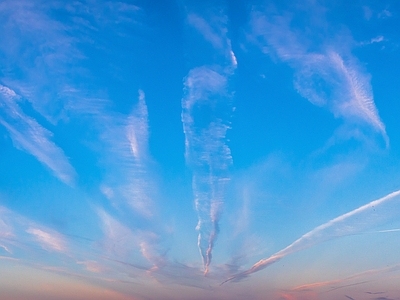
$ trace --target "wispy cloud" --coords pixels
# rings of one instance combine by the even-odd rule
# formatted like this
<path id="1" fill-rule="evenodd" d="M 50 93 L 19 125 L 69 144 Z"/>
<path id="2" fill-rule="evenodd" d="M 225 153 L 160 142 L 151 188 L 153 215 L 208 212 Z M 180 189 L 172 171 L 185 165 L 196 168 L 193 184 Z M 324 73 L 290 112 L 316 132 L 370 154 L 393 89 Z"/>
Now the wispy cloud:
<path id="1" fill-rule="evenodd" d="M 223 62 L 226 66 L 234 69 L 237 65 L 237 60 L 234 52 L 232 49 L 231 41 L 228 37 L 228 17 L 224 8 L 217 5 L 216 8 L 206 12 L 196 12 L 189 10 L 187 17 L 187 23 L 194 28 L 200 33 L 204 40 L 211 44 L 215 52 L 221 54 L 222 58 L 219 63 Z"/>
<path id="2" fill-rule="evenodd" d="M 134 106 L 130 114 L 126 116 L 120 114 L 98 115 L 100 125 L 101 123 L 101 138 L 105 145 L 105 152 L 110 154 L 103 158 L 103 163 L 109 172 L 100 188 L 104 195 L 117 207 L 123 207 L 127 205 L 135 212 L 146 218 L 152 218 L 155 214 L 156 206 L 154 202 L 154 198 L 157 188 L 155 184 L 151 167 L 153 163 L 149 154 L 148 147 L 148 141 L 149 137 L 148 128 L 148 115 L 144 92 L 139 90 L 138 102 Z"/>
<path id="3" fill-rule="evenodd" d="M 317 35 L 313 41 L 302 29 L 293 26 L 291 22 L 291 13 L 277 14 L 271 17 L 266 15 L 262 10 L 255 10 L 251 15 L 252 35 L 253 41 L 267 54 L 289 64 L 295 71 L 294 85 L 298 93 L 315 105 L 328 107 L 336 117 L 340 117 L 351 123 L 366 123 L 382 135 L 388 144 L 388 139 L 384 125 L 379 116 L 378 111 L 375 105 L 369 75 L 354 56 L 350 52 L 351 44 L 351 37 L 344 38 L 338 33 L 338 37 L 322 39 Z M 310 11 L 315 11 L 319 19 L 312 26 L 316 26 L 316 32 L 328 26 L 328 21 L 323 18 L 323 9 L 319 7 L 310 7 Z M 324 36 L 325 32 L 320 34 Z"/>
<path id="4" fill-rule="evenodd" d="M 1 238 L 5 238 L 14 236 L 13 229 L 11 225 L 6 222 L 5 218 L 9 213 L 9 211 L 5 208 L 1 206 L 0 207 L 0 236 Z"/>
<path id="5" fill-rule="evenodd" d="M 42 225 L 13 211 L 1 206 L 0 207 L 0 245 L 13 257 L 18 257 L 22 252 L 31 253 L 37 253 L 45 251 L 56 255 L 60 255 L 67 257 L 71 251 L 68 238 L 59 232 L 51 228 Z M 44 249 L 39 251 L 38 249 Z"/>
<path id="6" fill-rule="evenodd" d="M 380 291 L 376 292 L 367 292 L 361 293 L 360 288 L 352 289 L 353 287 L 357 287 L 361 285 L 372 285 L 377 279 L 382 280 L 382 278 L 390 278 L 394 273 L 400 271 L 399 264 L 387 267 L 367 270 L 342 278 L 325 281 L 322 281 L 305 284 L 298 286 L 287 291 L 287 293 L 294 297 L 296 299 L 304 299 L 306 295 L 313 293 L 317 299 L 324 297 L 328 293 L 332 293 L 339 290 L 346 290 L 347 294 L 354 293 L 354 296 L 344 296 L 350 299 L 364 299 L 366 294 L 370 295 L 391 294 L 389 293 Z"/>
<path id="7" fill-rule="evenodd" d="M 231 152 L 226 139 L 226 135 L 230 125 L 230 120 L 233 109 L 228 80 L 237 66 L 237 61 L 231 46 L 231 42 L 227 35 L 228 31 L 227 26 L 228 19 L 222 7 L 214 10 L 205 12 L 189 11 L 187 18 L 188 24 L 196 29 L 208 43 L 212 45 L 215 53 L 220 53 L 222 58 L 215 62 L 213 57 L 202 57 L 202 61 L 207 60 L 209 64 L 193 67 L 185 78 L 184 89 L 184 95 L 182 101 L 182 120 L 185 137 L 185 155 L 187 164 L 193 172 L 192 183 L 195 206 L 198 216 L 198 223 L 196 227 L 198 234 L 198 246 L 202 258 L 205 275 L 209 271 L 214 245 L 219 233 L 219 223 L 224 203 L 226 186 L 230 179 L 229 174 L 229 169 L 232 164 Z"/>
<path id="8" fill-rule="evenodd" d="M 226 142 L 226 133 L 229 127 L 229 119 L 232 109 L 227 88 L 227 76 L 209 67 L 200 67 L 191 70 L 185 81 L 185 96 L 182 101 L 182 120 L 185 134 L 186 154 L 187 161 L 193 172 L 193 189 L 195 200 L 195 206 L 198 213 L 198 224 L 196 228 L 199 232 L 198 239 L 198 244 L 203 261 L 206 274 L 211 261 L 213 247 L 219 231 L 219 220 L 224 200 L 224 190 L 229 179 L 228 170 L 232 163 L 232 159 L 229 147 Z"/>
<path id="9" fill-rule="evenodd" d="M 113 258 L 127 262 L 131 261 L 133 256 L 140 254 L 145 260 L 142 268 L 146 270 L 146 265 L 151 264 L 150 271 L 153 271 L 165 265 L 165 259 L 158 246 L 158 236 L 154 232 L 146 230 L 141 230 L 129 227 L 118 220 L 102 209 L 97 209 L 98 216 L 99 216 L 105 237 L 101 244 L 111 260 Z"/>
<path id="10" fill-rule="evenodd" d="M 91 260 L 88 260 L 84 261 L 78 261 L 77 263 L 85 266 L 86 269 L 91 272 L 96 273 L 101 273 L 105 271 L 105 270 L 104 266 L 103 266 L 96 261 Z"/>
<path id="11" fill-rule="evenodd" d="M 21 148 L 37 158 L 42 163 L 47 167 L 62 181 L 69 184 L 72 184 L 76 175 L 74 168 L 70 164 L 62 149 L 51 141 L 52 133 L 41 125 L 34 119 L 28 116 L 23 112 L 18 103 L 20 97 L 12 90 L 0 84 L 0 122 L 8 131 L 16 147 Z"/>
<path id="12" fill-rule="evenodd" d="M 247 270 L 233 276 L 226 281 L 239 280 L 244 278 L 251 274 L 261 270 L 278 261 L 288 255 L 311 247 L 317 244 L 340 237 L 358 233 L 383 221 L 386 221 L 397 214 L 392 209 L 398 205 L 400 198 L 400 191 L 396 191 L 381 198 L 373 201 L 338 217 L 326 223 L 319 226 L 305 234 L 301 237 L 285 248 L 279 251 L 267 258 L 260 260 Z"/>
<path id="13" fill-rule="evenodd" d="M 131 149 L 135 159 L 139 161 L 144 158 L 142 157 L 147 155 L 148 139 L 148 114 L 147 107 L 145 101 L 145 95 L 143 91 L 139 89 L 139 101 L 131 115 L 128 117 L 127 134 L 128 139 L 130 143 Z"/>
<path id="14" fill-rule="evenodd" d="M 65 244 L 66 244 L 62 237 L 58 234 L 54 232 L 46 231 L 36 228 L 30 227 L 26 232 L 34 236 L 35 238 L 38 242 L 44 249 L 57 251 L 61 252 L 65 252 L 67 249 Z"/>
<path id="15" fill-rule="evenodd" d="M 2 81 L 31 103 L 34 108 L 51 123 L 56 124 L 64 115 L 64 100 L 61 93 L 69 86 L 68 74 L 72 71 L 67 68 L 73 61 L 81 59 L 82 55 L 75 46 L 77 41 L 70 35 L 66 34 L 67 26 L 49 16 L 46 12 L 55 8 L 53 3 L 45 3 L 41 2 L 40 6 L 34 5 L 29 1 L 21 0 L 11 1 L 5 0 L 0 7 L 0 14 L 5 18 L 0 32 L 5 38 L 0 48 L 6 59 L 1 60 L 5 70 L 2 74 Z"/>
<path id="16" fill-rule="evenodd" d="M 189 13 L 187 17 L 188 23 L 194 27 L 203 35 L 206 40 L 212 44 L 214 48 L 222 50 L 227 46 L 223 44 L 225 44 L 227 40 L 226 37 L 226 26 L 219 26 L 221 24 L 215 24 L 218 25 L 214 27 L 208 22 L 203 18 L 193 13 Z M 226 25 L 227 19 L 226 17 L 216 22 L 218 23 L 222 23 Z"/>

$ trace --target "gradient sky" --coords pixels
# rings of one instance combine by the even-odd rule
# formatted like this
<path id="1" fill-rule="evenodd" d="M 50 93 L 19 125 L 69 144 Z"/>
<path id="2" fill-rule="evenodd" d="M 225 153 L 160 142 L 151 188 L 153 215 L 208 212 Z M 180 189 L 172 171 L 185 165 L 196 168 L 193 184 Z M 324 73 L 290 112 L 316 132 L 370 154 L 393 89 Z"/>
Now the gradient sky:
<path id="1" fill-rule="evenodd" d="M 354 299 L 388 300 L 400 299 L 400 134 L 400 2 L 395 0 L 369 1 L 277 0 L 193 1 L 0 0 L 0 300 L 21 299 L 122 299 L 126 300 L 213 299 L 323 300 Z"/>

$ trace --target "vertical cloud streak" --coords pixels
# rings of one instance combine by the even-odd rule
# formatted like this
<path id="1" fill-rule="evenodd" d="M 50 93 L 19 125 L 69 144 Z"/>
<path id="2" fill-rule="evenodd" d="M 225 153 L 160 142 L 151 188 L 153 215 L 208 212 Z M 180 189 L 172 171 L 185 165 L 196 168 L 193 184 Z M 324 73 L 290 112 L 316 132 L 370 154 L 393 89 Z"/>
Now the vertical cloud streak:
<path id="1" fill-rule="evenodd" d="M 231 95 L 229 87 L 229 80 L 237 66 L 237 61 L 231 46 L 231 41 L 228 37 L 228 17 L 224 12 L 224 8 L 219 8 L 200 13 L 188 8 L 187 23 L 191 29 L 196 29 L 192 38 L 196 38 L 196 43 L 206 43 L 207 47 L 211 46 L 212 57 L 202 54 L 201 60 L 210 62 L 191 69 L 185 79 L 184 86 L 184 95 L 182 101 L 182 120 L 185 137 L 185 155 L 187 164 L 192 171 L 192 184 L 195 207 L 198 217 L 198 223 L 196 227 L 198 234 L 198 246 L 203 263 L 204 274 L 208 273 L 214 246 L 219 233 L 219 222 L 223 207 L 226 187 L 230 179 L 229 174 L 229 169 L 232 164 L 232 158 L 230 149 L 227 143 L 226 135 L 230 125 L 230 120 L 233 110 Z M 218 58 L 218 63 L 214 62 Z"/>
<path id="2" fill-rule="evenodd" d="M 227 78 L 223 75 L 209 67 L 201 67 L 191 70 L 185 82 L 185 96 L 182 101 L 182 120 L 185 134 L 186 152 L 186 159 L 193 172 L 193 189 L 195 200 L 195 207 L 198 214 L 198 224 L 196 228 L 199 232 L 198 243 L 206 274 L 211 263 L 213 247 L 219 231 L 219 220 L 224 200 L 224 191 L 229 180 L 228 170 L 232 162 L 231 152 L 226 142 L 226 133 L 229 127 L 228 119 L 232 109 L 227 91 Z"/>
<path id="3" fill-rule="evenodd" d="M 121 117 L 120 115 L 104 118 L 103 122 L 105 126 L 103 136 L 111 155 L 105 159 L 110 168 L 109 173 L 113 174 L 101 187 L 103 194 L 116 206 L 124 207 L 126 204 L 137 213 L 146 218 L 151 218 L 154 214 L 153 194 L 155 189 L 154 183 L 151 178 L 150 157 L 148 149 L 148 141 L 149 137 L 148 128 L 148 114 L 144 92 L 139 89 L 139 94 L 138 101 L 128 116 Z M 114 180 L 118 177 L 118 181 Z"/>

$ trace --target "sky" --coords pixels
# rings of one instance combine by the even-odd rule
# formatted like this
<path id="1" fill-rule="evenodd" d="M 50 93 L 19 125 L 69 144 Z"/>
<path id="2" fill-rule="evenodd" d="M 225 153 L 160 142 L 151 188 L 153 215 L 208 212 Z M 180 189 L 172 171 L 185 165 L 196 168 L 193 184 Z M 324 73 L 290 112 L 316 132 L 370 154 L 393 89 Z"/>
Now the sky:
<path id="1" fill-rule="evenodd" d="M 222 299 L 317 300 L 391 300 L 400 299 L 400 262 L 398 252 L 400 241 L 400 100 L 400 2 L 395 0 L 370 1 L 278 0 L 191 1 L 177 0 L 144 1 L 54 0 L 1 0 L 0 9 L 0 300 L 20 299 L 213 300 Z"/>

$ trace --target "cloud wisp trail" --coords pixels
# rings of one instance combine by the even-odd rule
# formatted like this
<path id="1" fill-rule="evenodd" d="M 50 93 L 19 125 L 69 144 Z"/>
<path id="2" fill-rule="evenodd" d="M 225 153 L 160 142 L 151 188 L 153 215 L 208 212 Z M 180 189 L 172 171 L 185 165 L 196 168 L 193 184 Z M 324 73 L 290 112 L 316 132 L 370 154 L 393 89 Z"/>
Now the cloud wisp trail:
<path id="1" fill-rule="evenodd" d="M 333 219 L 328 222 L 317 227 L 305 234 L 301 237 L 285 248 L 279 251 L 267 258 L 260 260 L 247 270 L 239 273 L 231 277 L 222 283 L 240 280 L 267 267 L 288 255 L 311 247 L 320 243 L 340 237 L 354 234 L 359 232 L 380 222 L 388 219 L 396 213 L 396 210 L 392 207 L 399 204 L 400 200 L 400 190 L 389 194 Z"/>
<path id="2" fill-rule="evenodd" d="M 219 231 L 219 220 L 224 200 L 224 192 L 229 179 L 228 170 L 232 162 L 230 150 L 225 140 L 229 126 L 226 121 L 226 116 L 220 115 L 222 111 L 216 111 L 215 106 L 222 110 L 224 114 L 229 113 L 230 105 L 226 98 L 226 77 L 211 68 L 202 67 L 191 70 L 185 82 L 186 95 L 182 102 L 182 118 L 186 141 L 186 159 L 193 172 L 193 177 L 192 181 L 195 200 L 195 207 L 198 214 L 198 224 L 196 228 L 199 232 L 198 243 L 206 274 L 211 262 L 213 247 Z"/>
<path id="3" fill-rule="evenodd" d="M 198 223 L 196 229 L 198 233 L 198 245 L 204 268 L 204 274 L 208 273 L 212 257 L 212 253 L 219 231 L 219 223 L 224 201 L 226 187 L 230 179 L 229 174 L 229 169 L 232 164 L 232 158 L 230 149 L 227 143 L 226 135 L 230 125 L 230 120 L 233 110 L 231 95 L 229 91 L 229 79 L 237 65 L 236 58 L 231 48 L 231 43 L 227 36 L 227 16 L 220 11 L 201 15 L 189 11 L 187 18 L 187 24 L 200 34 L 200 41 L 205 42 L 213 49 L 213 55 L 219 57 L 218 63 L 214 62 L 215 58 L 202 57 L 202 61 L 206 60 L 211 63 L 195 67 L 191 69 L 185 79 L 184 86 L 184 95 L 182 101 L 182 120 L 185 137 L 185 155 L 187 164 L 192 171 L 192 184 L 195 207 L 198 217 Z"/>
<path id="4" fill-rule="evenodd" d="M 57 178 L 68 184 L 72 184 L 76 176 L 76 172 L 69 162 L 62 149 L 58 147 L 55 143 L 51 141 L 52 133 L 41 125 L 33 118 L 25 114 L 17 102 L 21 97 L 12 90 L 7 87 L 0 84 L 0 124 L 4 126 L 7 130 L 16 147 L 23 149 L 33 156 L 52 171 Z"/>

